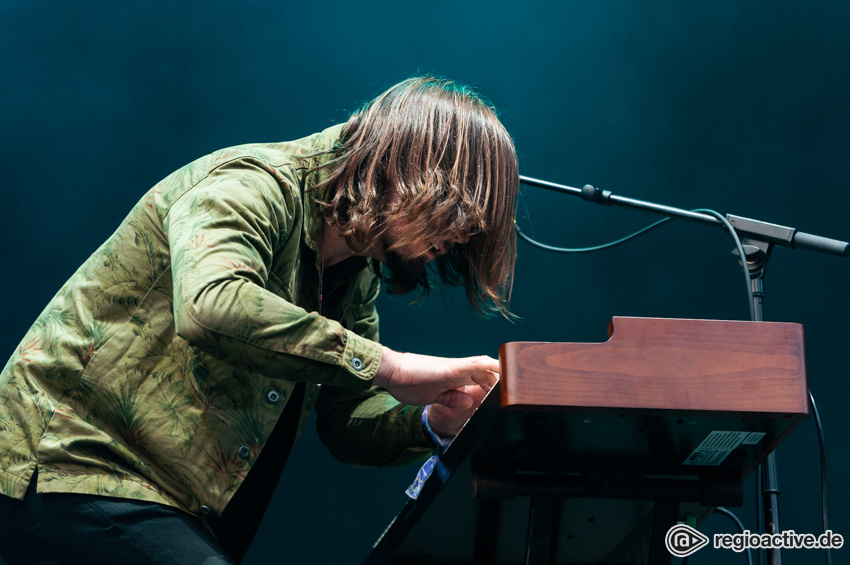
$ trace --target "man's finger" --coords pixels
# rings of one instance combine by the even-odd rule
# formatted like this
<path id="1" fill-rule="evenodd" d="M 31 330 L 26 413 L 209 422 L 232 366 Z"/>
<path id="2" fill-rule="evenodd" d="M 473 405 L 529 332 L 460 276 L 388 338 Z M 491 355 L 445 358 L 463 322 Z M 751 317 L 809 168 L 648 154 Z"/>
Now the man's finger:
<path id="1" fill-rule="evenodd" d="M 459 390 L 449 390 L 438 395 L 435 401 L 436 404 L 440 404 L 452 409 L 467 409 L 473 406 L 474 402 L 473 397 L 466 393 Z"/>
<path id="2" fill-rule="evenodd" d="M 499 379 L 499 375 L 497 372 L 489 371 L 483 371 L 472 376 L 472 381 L 486 391 L 490 390 L 495 386 Z"/>
<path id="3" fill-rule="evenodd" d="M 488 356 L 480 356 L 472 358 L 476 360 L 477 365 L 480 370 L 486 371 L 490 371 L 494 373 L 498 374 L 500 370 L 500 365 L 498 360 Z"/>
<path id="4" fill-rule="evenodd" d="M 498 374 L 500 369 L 498 360 L 492 358 L 488 356 L 477 356 L 459 359 L 454 369 L 456 378 L 465 379 L 464 384 L 471 382 L 476 374 L 489 371 Z"/>

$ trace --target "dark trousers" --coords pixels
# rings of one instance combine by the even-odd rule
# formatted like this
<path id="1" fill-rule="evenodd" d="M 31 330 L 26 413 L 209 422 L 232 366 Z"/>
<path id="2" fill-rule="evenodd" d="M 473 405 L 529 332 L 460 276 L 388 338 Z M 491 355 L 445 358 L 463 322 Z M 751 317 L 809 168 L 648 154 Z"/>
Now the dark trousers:
<path id="1" fill-rule="evenodd" d="M 175 509 L 155 503 L 80 494 L 36 493 L 36 478 L 34 476 L 23 502 L 0 495 L 0 556 L 8 565 L 29 564 L 53 565 L 78 563 L 93 564 L 185 564 L 230 565 L 235 564 L 198 519 Z"/>

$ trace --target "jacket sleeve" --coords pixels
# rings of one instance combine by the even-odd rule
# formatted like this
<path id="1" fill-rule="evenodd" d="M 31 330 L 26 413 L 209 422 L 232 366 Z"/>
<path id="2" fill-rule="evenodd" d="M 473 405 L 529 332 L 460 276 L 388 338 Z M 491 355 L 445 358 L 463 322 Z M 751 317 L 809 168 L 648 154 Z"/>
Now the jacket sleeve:
<path id="1" fill-rule="evenodd" d="M 334 386 L 323 386 L 316 405 L 316 428 L 321 441 L 337 459 L 349 464 L 375 466 L 403 465 L 419 460 L 433 453 L 433 444 L 426 434 L 421 423 L 422 407 L 405 405 L 396 400 L 383 389 L 374 386 L 364 391 Z M 352 331 L 368 339 L 378 342 L 378 318 L 375 305 L 379 290 L 378 280 L 373 278 L 368 300 L 358 306 Z"/>
<path id="2" fill-rule="evenodd" d="M 297 185 L 257 161 L 244 157 L 220 167 L 174 202 L 166 215 L 164 226 L 170 249 L 174 290 L 173 307 L 177 334 L 195 346 L 225 363 L 272 377 L 364 389 L 370 387 L 381 358 L 380 344 L 342 327 L 339 323 L 294 305 L 267 289 L 274 250 L 285 238 L 300 237 L 303 209 Z"/>

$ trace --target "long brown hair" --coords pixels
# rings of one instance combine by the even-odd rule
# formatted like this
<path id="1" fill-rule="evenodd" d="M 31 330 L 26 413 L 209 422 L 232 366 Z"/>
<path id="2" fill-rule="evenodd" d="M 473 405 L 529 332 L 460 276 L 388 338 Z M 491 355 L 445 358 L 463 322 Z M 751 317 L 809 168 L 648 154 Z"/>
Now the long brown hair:
<path id="1" fill-rule="evenodd" d="M 336 226 L 356 253 L 384 243 L 389 219 L 405 227 L 391 244 L 392 250 L 452 241 L 459 234 L 469 235 L 469 241 L 452 246 L 447 253 L 435 259 L 435 270 L 445 284 L 464 286 L 468 300 L 477 313 L 498 312 L 506 316 L 516 256 L 515 213 L 519 182 L 517 158 L 512 139 L 498 119 L 494 108 L 468 87 L 436 76 L 413 77 L 392 87 L 356 111 L 344 126 L 325 185 L 331 188 L 326 208 L 329 221 Z M 389 277 L 390 292 L 403 293 L 420 286 L 425 294 L 431 289 L 426 273 L 416 281 L 399 281 Z"/>

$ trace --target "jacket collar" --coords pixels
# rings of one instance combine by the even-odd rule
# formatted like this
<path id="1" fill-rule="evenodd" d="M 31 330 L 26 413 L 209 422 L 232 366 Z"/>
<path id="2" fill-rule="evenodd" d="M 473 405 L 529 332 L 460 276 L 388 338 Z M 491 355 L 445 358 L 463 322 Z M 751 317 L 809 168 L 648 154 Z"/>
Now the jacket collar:
<path id="1" fill-rule="evenodd" d="M 338 124 L 310 137 L 310 142 L 307 143 L 307 158 L 303 160 L 304 166 L 303 172 L 302 189 L 303 214 L 305 226 L 303 234 L 303 241 L 311 249 L 318 254 L 318 237 L 324 223 L 323 209 L 318 203 L 326 198 L 329 190 L 326 186 L 319 189 L 313 188 L 325 181 L 329 173 L 328 167 L 308 172 L 312 169 L 326 164 L 334 158 L 333 154 L 321 153 L 328 151 L 339 139 L 343 124 Z"/>

